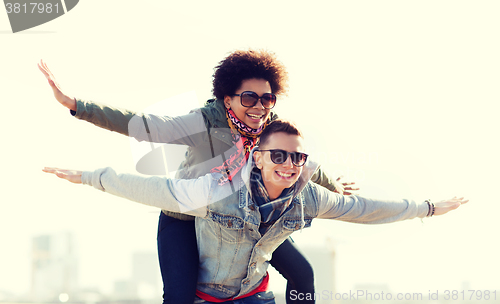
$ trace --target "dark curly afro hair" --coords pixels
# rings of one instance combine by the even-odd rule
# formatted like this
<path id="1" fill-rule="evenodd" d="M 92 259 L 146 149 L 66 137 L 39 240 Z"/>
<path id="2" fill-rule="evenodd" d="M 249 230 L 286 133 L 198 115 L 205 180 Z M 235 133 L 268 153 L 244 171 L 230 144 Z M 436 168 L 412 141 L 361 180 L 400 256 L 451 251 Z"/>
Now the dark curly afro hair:
<path id="1" fill-rule="evenodd" d="M 255 78 L 267 80 L 270 84 L 272 92 L 277 95 L 286 93 L 288 86 L 288 75 L 284 66 L 276 57 L 273 53 L 263 50 L 254 50 L 250 49 L 245 51 L 241 50 L 237 50 L 224 59 L 215 67 L 215 71 L 213 77 L 213 94 L 218 99 L 222 99 L 226 96 L 233 95 L 241 85 L 242 81 Z"/>

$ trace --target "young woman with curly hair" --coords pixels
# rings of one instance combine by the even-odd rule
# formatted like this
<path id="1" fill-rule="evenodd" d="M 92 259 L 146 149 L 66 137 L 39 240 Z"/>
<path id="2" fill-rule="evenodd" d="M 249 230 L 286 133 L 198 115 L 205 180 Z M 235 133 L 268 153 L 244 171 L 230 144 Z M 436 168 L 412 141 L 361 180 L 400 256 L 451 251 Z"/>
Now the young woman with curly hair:
<path id="1" fill-rule="evenodd" d="M 188 145 L 186 157 L 178 171 L 176 178 L 187 179 L 197 178 L 209 172 L 219 172 L 222 176 L 218 182 L 220 186 L 232 182 L 232 178 L 245 164 L 251 150 L 256 144 L 261 133 L 268 124 L 278 117 L 272 110 L 277 101 L 277 96 L 286 93 L 288 76 L 283 64 L 270 52 L 257 50 L 234 51 L 219 63 L 213 76 L 213 93 L 215 99 L 208 100 L 202 108 L 194 110 L 188 115 L 176 117 L 157 116 L 149 114 L 139 114 L 126 110 L 101 105 L 97 103 L 73 98 L 63 92 L 45 63 L 41 61 L 39 68 L 47 78 L 57 100 L 71 111 L 72 115 L 81 120 L 85 120 L 103 128 L 133 137 L 140 141 L 151 141 L 159 143 L 172 143 Z M 159 260 L 164 287 L 163 302 L 176 304 L 193 303 L 195 295 L 199 260 L 195 230 L 194 217 L 179 213 L 163 210 L 160 215 L 157 240 Z M 312 266 L 288 238 L 274 253 L 270 262 L 287 280 L 287 303 L 299 303 L 289 298 L 292 290 L 299 293 L 314 293 L 314 282 Z M 358 190 L 347 186 L 352 183 L 341 184 L 327 176 L 320 168 L 311 180 L 333 191 L 348 194 L 347 190 Z"/>

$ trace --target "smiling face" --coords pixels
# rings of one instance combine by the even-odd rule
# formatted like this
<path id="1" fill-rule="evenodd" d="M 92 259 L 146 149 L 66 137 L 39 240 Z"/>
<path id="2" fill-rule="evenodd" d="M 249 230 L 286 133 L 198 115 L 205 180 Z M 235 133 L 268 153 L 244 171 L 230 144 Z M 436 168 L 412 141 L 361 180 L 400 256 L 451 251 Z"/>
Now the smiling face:
<path id="1" fill-rule="evenodd" d="M 269 151 L 255 151 L 254 156 L 256 165 L 261 171 L 263 181 L 267 191 L 271 199 L 276 199 L 284 189 L 292 186 L 298 179 L 302 171 L 302 167 L 298 167 L 293 164 L 289 156 L 283 164 L 276 164 L 271 160 Z M 276 149 L 280 149 L 289 152 L 304 152 L 303 147 L 303 140 L 301 136 L 278 132 L 270 135 L 263 146 L 259 146 L 259 149 L 265 150 Z"/>
<path id="2" fill-rule="evenodd" d="M 250 128 L 257 129 L 269 118 L 270 113 L 270 109 L 265 109 L 262 104 L 260 99 L 254 107 L 245 107 L 241 105 L 240 96 L 225 96 L 224 101 L 226 108 L 231 109 L 235 114 L 237 118 Z M 252 79 L 243 80 L 239 89 L 234 94 L 240 94 L 245 91 L 254 91 L 259 97 L 266 93 L 272 93 L 271 87 L 268 81 L 261 79 L 252 78 Z"/>

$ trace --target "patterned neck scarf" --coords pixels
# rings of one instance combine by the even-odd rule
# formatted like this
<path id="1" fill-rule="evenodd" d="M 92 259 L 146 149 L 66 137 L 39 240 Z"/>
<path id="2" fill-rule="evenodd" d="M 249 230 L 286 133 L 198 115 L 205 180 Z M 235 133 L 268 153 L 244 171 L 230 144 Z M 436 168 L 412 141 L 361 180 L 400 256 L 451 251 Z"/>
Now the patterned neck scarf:
<path id="1" fill-rule="evenodd" d="M 279 197 L 271 201 L 262 179 L 262 175 L 260 170 L 256 168 L 252 171 L 250 180 L 253 200 L 258 207 L 261 215 L 261 223 L 259 227 L 259 231 L 262 235 L 266 233 L 269 228 L 278 220 L 283 213 L 291 207 L 290 201 L 293 196 L 295 184 L 291 187 L 283 190 Z"/>
<path id="2" fill-rule="evenodd" d="M 237 151 L 231 155 L 229 159 L 224 161 L 224 163 L 220 166 L 212 169 L 210 172 L 220 172 L 222 175 L 218 182 L 219 185 L 223 185 L 232 180 L 236 173 L 240 171 L 247 161 L 251 150 L 256 144 L 259 137 L 263 130 L 269 123 L 269 119 L 257 129 L 253 129 L 249 127 L 236 117 L 235 113 L 230 108 L 226 112 L 227 121 L 229 126 L 232 131 L 232 142 L 237 147 Z"/>

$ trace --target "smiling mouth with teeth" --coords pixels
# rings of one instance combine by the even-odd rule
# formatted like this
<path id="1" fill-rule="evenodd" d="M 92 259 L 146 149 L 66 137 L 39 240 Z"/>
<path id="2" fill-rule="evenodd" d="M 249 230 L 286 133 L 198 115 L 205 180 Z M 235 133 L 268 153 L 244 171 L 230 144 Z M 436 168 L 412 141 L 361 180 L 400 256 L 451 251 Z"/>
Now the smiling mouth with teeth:
<path id="1" fill-rule="evenodd" d="M 282 176 L 280 177 L 288 178 L 295 174 L 296 173 L 285 173 L 276 171 L 277 175 Z"/>
<path id="2" fill-rule="evenodd" d="M 264 116 L 262 115 L 248 114 L 247 112 L 247 115 L 251 117 L 251 118 L 258 119 L 262 118 Z"/>

